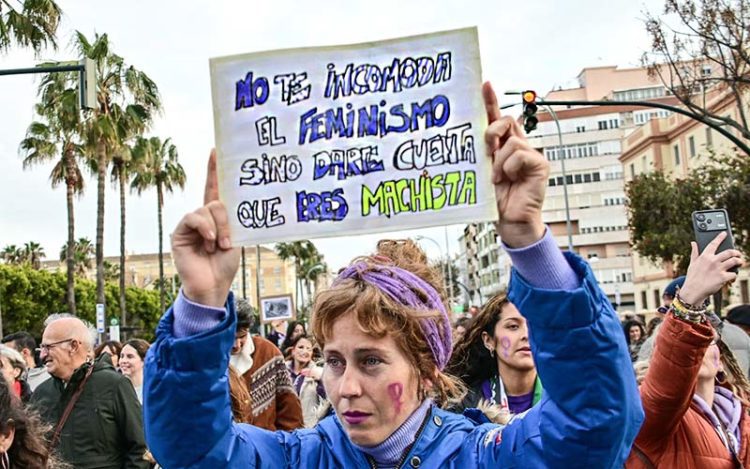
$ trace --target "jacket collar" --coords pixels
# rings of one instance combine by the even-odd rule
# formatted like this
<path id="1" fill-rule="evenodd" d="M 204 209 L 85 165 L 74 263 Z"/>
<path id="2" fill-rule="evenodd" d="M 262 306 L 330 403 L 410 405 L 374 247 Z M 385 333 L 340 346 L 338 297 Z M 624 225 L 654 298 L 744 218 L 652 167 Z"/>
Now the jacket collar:
<path id="1" fill-rule="evenodd" d="M 429 411 L 422 431 L 404 459 L 406 465 L 415 457 L 419 458 L 423 464 L 432 453 L 438 453 L 443 434 L 464 427 L 467 434 L 478 425 L 462 415 L 448 412 L 432 405 Z M 346 466 L 359 467 L 371 467 L 364 453 L 355 448 L 348 437 L 335 414 L 333 414 L 320 421 L 317 428 L 329 437 L 324 439 L 331 448 L 331 453 L 340 456 L 340 461 L 346 461 Z M 493 428 L 501 430 L 504 426 L 493 425 Z M 493 439 L 497 433 L 492 433 Z"/>

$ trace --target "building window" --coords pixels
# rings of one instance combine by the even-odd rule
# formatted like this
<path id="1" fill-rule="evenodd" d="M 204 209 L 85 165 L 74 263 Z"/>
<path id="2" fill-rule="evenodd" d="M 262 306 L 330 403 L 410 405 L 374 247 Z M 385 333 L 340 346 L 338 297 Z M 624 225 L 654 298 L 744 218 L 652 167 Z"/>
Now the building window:
<path id="1" fill-rule="evenodd" d="M 562 186 L 564 184 L 563 177 L 561 176 L 556 177 L 557 183 L 558 186 Z"/>
<path id="2" fill-rule="evenodd" d="M 609 123 L 610 128 L 614 129 L 619 127 L 619 119 L 611 119 L 610 118 Z"/>
<path id="3" fill-rule="evenodd" d="M 748 280 L 741 280 L 740 283 L 740 289 L 741 303 L 746 304 L 750 303 L 750 291 L 749 284 Z"/>
<path id="4" fill-rule="evenodd" d="M 592 181 L 592 177 L 591 174 L 587 173 L 583 175 L 583 181 L 586 183 L 588 183 Z"/>
<path id="5" fill-rule="evenodd" d="M 599 182 L 600 180 L 600 174 L 598 173 L 593 173 L 592 176 L 594 182 Z"/>
<path id="6" fill-rule="evenodd" d="M 577 133 L 581 133 L 585 132 L 585 126 L 576 126 L 576 131 Z"/>
<path id="7" fill-rule="evenodd" d="M 674 145 L 673 147 L 674 155 L 675 166 L 680 166 L 680 158 L 679 147 L 678 145 Z"/>
<path id="8" fill-rule="evenodd" d="M 653 291 L 653 295 L 655 308 L 658 308 L 661 298 L 660 290 L 658 289 L 654 289 Z"/>
<path id="9" fill-rule="evenodd" d="M 583 182 L 581 174 L 576 174 L 574 177 L 575 183 L 578 184 L 579 184 Z"/>
<path id="10" fill-rule="evenodd" d="M 548 182 L 548 185 L 551 186 L 556 186 L 556 179 L 554 178 L 550 178 Z"/>
<path id="11" fill-rule="evenodd" d="M 607 130 L 608 126 L 608 122 L 606 121 L 598 121 L 598 129 L 601 130 Z"/>
<path id="12" fill-rule="evenodd" d="M 690 136 L 688 140 L 689 146 L 690 157 L 695 157 L 696 153 L 695 140 L 693 136 Z"/>
<path id="13" fill-rule="evenodd" d="M 705 129 L 706 133 L 706 145 L 709 147 L 713 146 L 712 145 L 712 133 L 711 128 L 706 127 L 708 128 Z"/>
<path id="14" fill-rule="evenodd" d="M 646 291 L 641 291 L 641 305 L 642 309 L 648 309 L 647 299 L 647 295 Z"/>
<path id="15" fill-rule="evenodd" d="M 273 273 L 275 275 L 280 275 L 282 270 L 280 266 L 276 266 L 275 268 L 274 266 Z"/>
<path id="16" fill-rule="evenodd" d="M 630 166 L 630 173 L 631 179 L 634 179 L 635 177 L 635 173 L 634 164 L 631 163 Z"/>

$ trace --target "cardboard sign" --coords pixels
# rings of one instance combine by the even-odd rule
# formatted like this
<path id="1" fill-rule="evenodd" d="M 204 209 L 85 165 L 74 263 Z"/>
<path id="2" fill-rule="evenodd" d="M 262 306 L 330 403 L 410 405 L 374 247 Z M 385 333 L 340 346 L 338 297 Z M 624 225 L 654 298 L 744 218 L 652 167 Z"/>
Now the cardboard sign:
<path id="1" fill-rule="evenodd" d="M 354 45 L 274 51 L 211 59 L 210 63 L 221 200 L 227 205 L 235 246 L 387 231 L 497 219 L 489 159 L 486 155 L 483 132 L 487 124 L 481 93 L 481 69 L 476 27 L 414 37 Z"/>

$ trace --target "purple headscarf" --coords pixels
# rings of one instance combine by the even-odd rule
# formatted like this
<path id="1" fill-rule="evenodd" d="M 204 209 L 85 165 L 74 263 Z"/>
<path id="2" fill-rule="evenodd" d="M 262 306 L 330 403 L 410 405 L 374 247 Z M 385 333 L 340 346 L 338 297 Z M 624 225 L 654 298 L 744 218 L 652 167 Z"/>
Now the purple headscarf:
<path id="1" fill-rule="evenodd" d="M 428 311 L 437 311 L 441 313 L 442 325 L 439 324 L 439 318 L 432 317 L 420 319 L 420 326 L 424 337 L 429 345 L 438 369 L 442 371 L 447 364 L 452 350 L 452 334 L 449 317 L 438 292 L 430 284 L 411 272 L 395 266 L 376 264 L 368 264 L 362 260 L 351 265 L 340 273 L 333 286 L 345 279 L 353 279 L 357 278 L 371 285 L 376 287 L 397 303 L 419 310 Z M 377 256 L 372 259 L 382 260 L 383 256 Z M 421 298 L 426 296 L 426 301 Z"/>

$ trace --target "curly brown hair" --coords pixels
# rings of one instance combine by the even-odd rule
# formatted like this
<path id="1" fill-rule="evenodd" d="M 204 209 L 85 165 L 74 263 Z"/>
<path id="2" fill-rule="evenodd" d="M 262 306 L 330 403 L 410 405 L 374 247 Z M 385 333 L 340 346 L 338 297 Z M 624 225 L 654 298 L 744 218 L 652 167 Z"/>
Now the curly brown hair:
<path id="1" fill-rule="evenodd" d="M 430 385 L 420 391 L 433 399 L 439 405 L 445 407 L 461 399 L 466 390 L 459 380 L 439 370 L 431 349 L 424 337 L 419 321 L 426 318 L 445 321 L 439 311 L 418 310 L 395 301 L 377 287 L 357 278 L 340 279 L 332 287 L 317 294 L 314 302 L 311 328 L 318 343 L 323 350 L 332 333 L 335 322 L 348 313 L 352 313 L 362 331 L 375 338 L 381 338 L 391 335 L 402 353 L 410 360 L 420 382 L 425 381 Z M 365 271 L 371 269 L 376 270 L 385 263 L 411 272 L 430 284 L 438 293 L 444 304 L 446 296 L 441 273 L 429 265 L 425 254 L 413 240 L 380 240 L 374 256 L 356 258 L 351 263 L 362 262 Z M 424 293 L 415 291 L 419 296 Z"/>
<path id="2" fill-rule="evenodd" d="M 455 345 L 451 359 L 446 369 L 447 372 L 461 379 L 466 385 L 473 387 L 497 374 L 497 363 L 485 346 L 482 337 L 483 331 L 493 337 L 495 326 L 500 320 L 505 305 L 509 304 L 507 297 L 503 292 L 490 299 L 482 308 L 479 314 L 472 320 L 468 329 L 461 339 Z"/>

